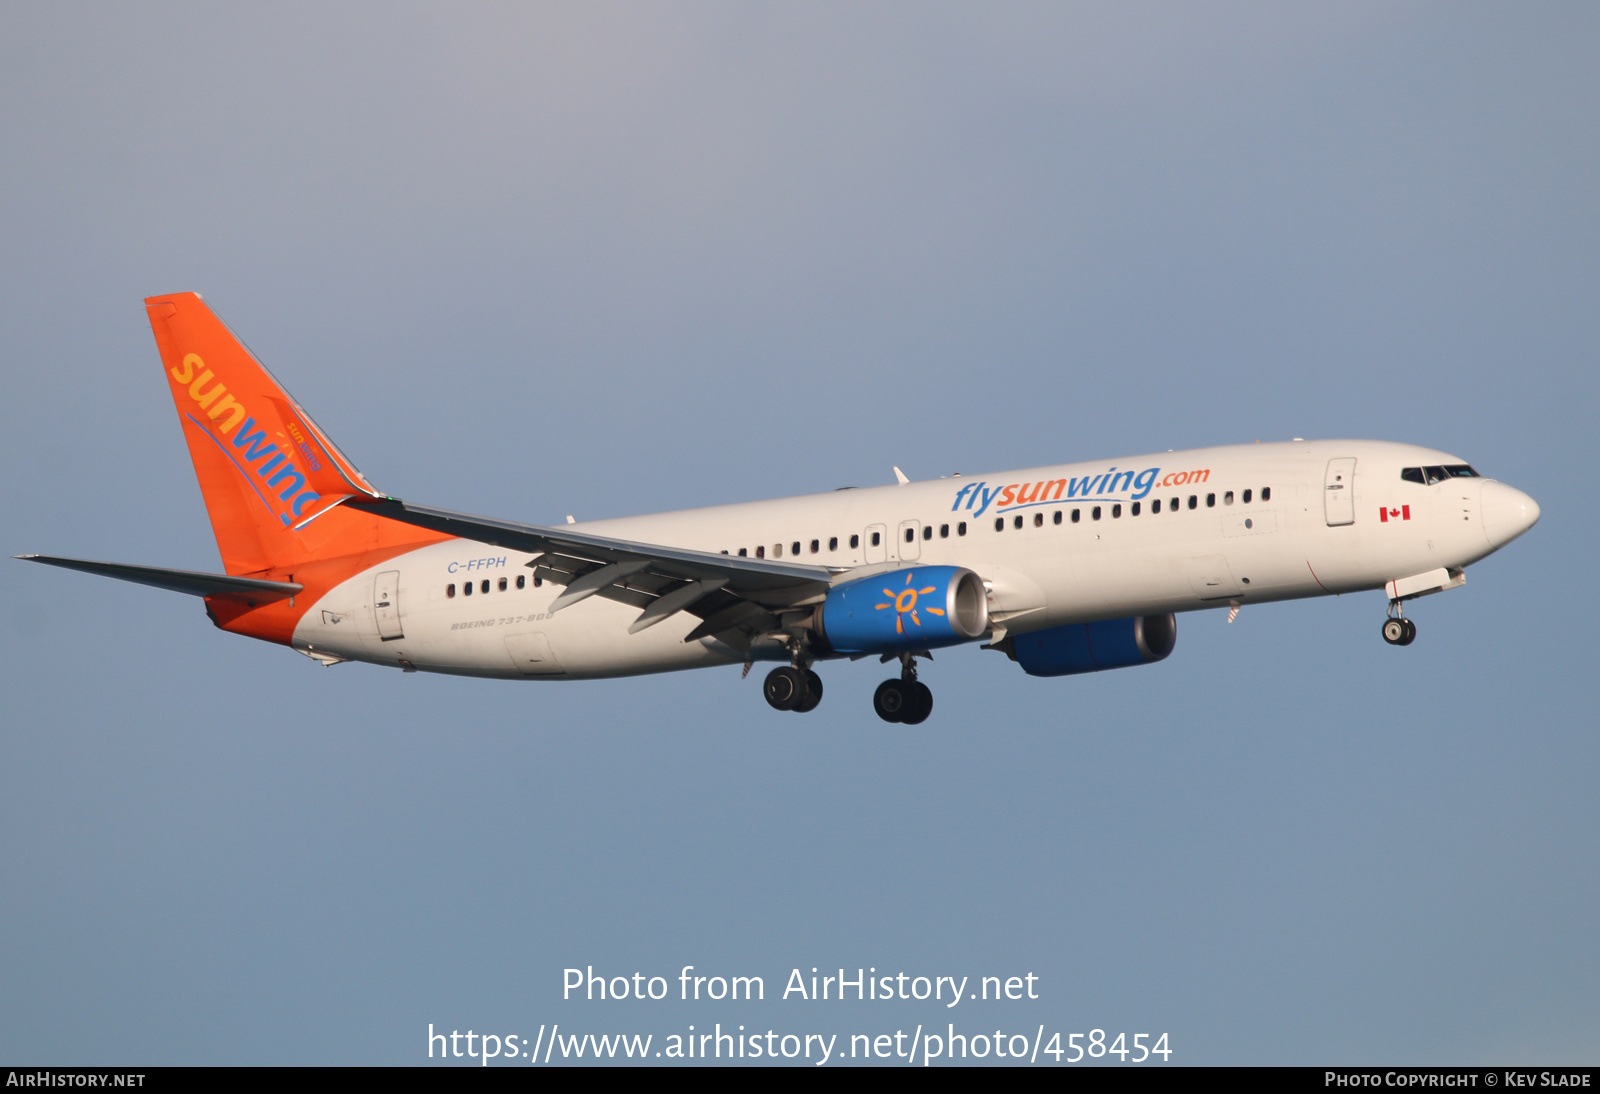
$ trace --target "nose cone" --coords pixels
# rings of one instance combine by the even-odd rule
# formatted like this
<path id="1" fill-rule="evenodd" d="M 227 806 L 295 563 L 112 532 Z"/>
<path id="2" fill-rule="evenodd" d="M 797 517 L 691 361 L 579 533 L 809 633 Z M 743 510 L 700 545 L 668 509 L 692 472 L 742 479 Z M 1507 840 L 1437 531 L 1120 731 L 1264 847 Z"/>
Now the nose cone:
<path id="1" fill-rule="evenodd" d="M 1541 511 L 1536 501 L 1521 491 L 1493 480 L 1485 480 L 1482 487 L 1481 504 L 1483 526 L 1491 548 L 1498 549 L 1524 533 L 1539 520 Z"/>

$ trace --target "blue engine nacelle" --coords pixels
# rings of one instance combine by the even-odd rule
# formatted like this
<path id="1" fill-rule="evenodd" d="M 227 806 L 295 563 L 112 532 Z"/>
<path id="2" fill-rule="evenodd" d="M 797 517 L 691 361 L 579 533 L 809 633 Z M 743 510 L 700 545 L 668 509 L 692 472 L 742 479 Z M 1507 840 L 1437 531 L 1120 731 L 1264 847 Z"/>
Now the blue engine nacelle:
<path id="1" fill-rule="evenodd" d="M 844 583 L 830 590 L 815 618 L 820 637 L 834 650 L 841 653 L 894 653 L 929 649 L 964 643 L 981 637 L 988 628 L 987 593 L 981 580 L 972 570 L 949 566 L 928 566 L 887 571 L 875 576 Z"/>
<path id="2" fill-rule="evenodd" d="M 1165 658 L 1175 646 L 1176 634 L 1175 616 L 1169 615 L 1134 617 L 1084 624 L 1070 624 L 1010 637 L 1006 643 L 1007 652 L 1031 676 L 1056 676 L 1092 672 L 1159 661 Z"/>

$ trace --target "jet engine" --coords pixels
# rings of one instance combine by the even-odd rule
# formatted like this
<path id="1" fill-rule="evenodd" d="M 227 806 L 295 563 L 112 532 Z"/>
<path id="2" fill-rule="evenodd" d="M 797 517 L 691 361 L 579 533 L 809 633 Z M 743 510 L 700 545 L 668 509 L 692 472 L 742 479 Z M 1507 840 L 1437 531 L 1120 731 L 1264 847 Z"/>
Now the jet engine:
<path id="1" fill-rule="evenodd" d="M 1008 637 L 1004 644 L 1005 651 L 1029 674 L 1036 676 L 1055 676 L 1085 673 L 1160 661 L 1170 654 L 1175 645 L 1176 635 L 1175 615 L 1134 617 L 1084 624 L 1070 624 Z"/>
<path id="2" fill-rule="evenodd" d="M 815 616 L 817 632 L 830 648 L 839 653 L 900 653 L 954 645 L 980 638 L 988 628 L 987 594 L 981 579 L 970 569 L 948 566 L 927 566 L 888 571 L 833 587 Z"/>

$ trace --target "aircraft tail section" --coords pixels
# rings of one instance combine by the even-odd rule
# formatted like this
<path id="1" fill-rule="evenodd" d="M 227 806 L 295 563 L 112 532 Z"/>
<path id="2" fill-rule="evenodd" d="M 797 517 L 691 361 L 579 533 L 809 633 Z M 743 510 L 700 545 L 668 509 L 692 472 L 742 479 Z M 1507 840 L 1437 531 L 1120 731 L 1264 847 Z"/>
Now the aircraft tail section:
<path id="1" fill-rule="evenodd" d="M 145 304 L 226 573 L 234 575 L 261 573 L 329 557 L 358 554 L 417 540 L 416 530 L 338 506 L 351 497 L 382 497 L 196 293 L 148 297 Z"/>

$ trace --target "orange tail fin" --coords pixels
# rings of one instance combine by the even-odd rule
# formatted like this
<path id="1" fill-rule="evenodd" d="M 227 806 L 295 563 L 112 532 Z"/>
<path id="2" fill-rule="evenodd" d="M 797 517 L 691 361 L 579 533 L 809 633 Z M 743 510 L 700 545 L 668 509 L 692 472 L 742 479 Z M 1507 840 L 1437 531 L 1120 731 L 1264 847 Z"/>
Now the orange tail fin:
<path id="1" fill-rule="evenodd" d="M 233 575 L 257 573 L 329 557 L 354 554 L 417 538 L 416 531 L 379 518 L 335 507 L 352 496 L 382 497 L 195 293 L 182 293 L 145 299 L 149 317 L 226 572 Z"/>

